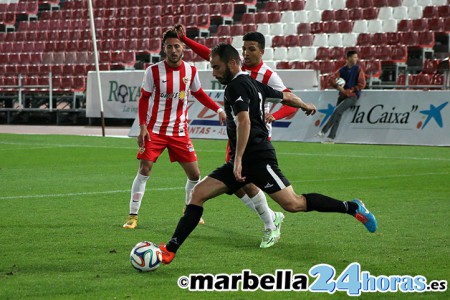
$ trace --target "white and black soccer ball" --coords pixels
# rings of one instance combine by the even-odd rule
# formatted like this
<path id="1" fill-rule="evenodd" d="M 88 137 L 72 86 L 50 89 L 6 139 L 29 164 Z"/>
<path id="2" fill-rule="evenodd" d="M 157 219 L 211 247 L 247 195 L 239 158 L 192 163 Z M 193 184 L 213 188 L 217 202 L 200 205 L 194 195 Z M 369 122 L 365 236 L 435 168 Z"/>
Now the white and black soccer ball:
<path id="1" fill-rule="evenodd" d="M 141 272 L 145 272 L 152 271 L 156 269 L 160 266 L 161 262 L 161 250 L 152 242 L 145 241 L 143 242 L 139 242 L 131 251 L 130 256 L 130 260 L 132 267 Z"/>
<path id="2" fill-rule="evenodd" d="M 336 80 L 336 84 L 339 86 L 344 86 L 346 82 L 345 81 L 343 78 L 337 78 Z"/>

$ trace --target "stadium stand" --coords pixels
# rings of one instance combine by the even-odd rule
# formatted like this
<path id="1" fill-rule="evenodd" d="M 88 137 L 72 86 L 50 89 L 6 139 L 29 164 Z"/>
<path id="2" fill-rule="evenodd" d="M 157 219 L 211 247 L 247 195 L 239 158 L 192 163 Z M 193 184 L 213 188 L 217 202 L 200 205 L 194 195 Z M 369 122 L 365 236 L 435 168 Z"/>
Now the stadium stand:
<path id="1" fill-rule="evenodd" d="M 406 88 L 437 87 L 443 82 L 442 75 L 437 72 L 438 60 L 449 56 L 450 10 L 449 0 L 305 0 L 267 1 L 246 0 L 242 1 L 156 0 L 96 0 L 93 4 L 100 65 L 101 70 L 139 69 L 161 58 L 161 38 L 163 31 L 177 23 L 185 24 L 187 35 L 210 47 L 220 42 L 229 42 L 239 49 L 242 45 L 242 36 L 247 32 L 257 30 L 265 33 L 267 49 L 264 58 L 267 63 L 281 69 L 315 69 L 321 74 L 322 88 L 326 88 L 326 77 L 344 62 L 346 50 L 353 49 L 359 52 L 362 65 L 375 88 L 375 82 L 381 87 L 397 84 Z M 0 0 L 0 98 L 0 108 L 36 108 L 41 107 L 40 102 L 26 101 L 28 93 L 40 94 L 44 98 L 50 94 L 61 95 L 61 99 L 74 99 L 70 105 L 74 109 L 85 91 L 87 72 L 94 70 L 94 59 L 88 12 L 87 1 L 77 0 Z M 183 58 L 204 70 L 209 65 L 188 49 Z M 17 103 L 18 91 L 25 100 Z M 55 101 L 52 105 L 56 109 L 59 103 Z"/>

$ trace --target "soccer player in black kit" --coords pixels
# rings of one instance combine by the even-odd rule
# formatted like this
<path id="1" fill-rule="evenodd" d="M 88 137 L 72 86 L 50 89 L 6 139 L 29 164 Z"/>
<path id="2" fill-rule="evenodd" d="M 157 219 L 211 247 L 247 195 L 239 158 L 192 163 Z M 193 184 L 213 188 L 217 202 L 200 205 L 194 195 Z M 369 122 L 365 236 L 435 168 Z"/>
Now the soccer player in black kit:
<path id="1" fill-rule="evenodd" d="M 203 205 L 207 200 L 225 193 L 232 194 L 247 183 L 253 183 L 265 192 L 285 210 L 291 212 L 309 211 L 330 212 L 338 212 L 352 215 L 359 221 L 363 223 L 370 232 L 375 232 L 377 228 L 377 223 L 373 214 L 367 210 L 362 202 L 358 198 L 351 201 L 340 201 L 324 195 L 314 193 L 297 195 L 279 168 L 274 147 L 268 139 L 268 131 L 265 125 L 264 104 L 266 100 L 277 102 L 302 109 L 307 115 L 316 113 L 316 107 L 312 104 L 303 102 L 300 98 L 289 92 L 280 92 L 254 80 L 246 73 L 241 71 L 239 52 L 229 44 L 220 44 L 211 51 L 211 66 L 213 70 L 213 75 L 220 82 L 226 86 L 224 106 L 227 117 L 227 133 L 230 141 L 231 157 L 227 163 L 215 170 L 194 187 L 190 203 L 187 205 L 185 213 L 180 220 L 172 237 L 167 245 L 160 244 L 162 264 L 169 264 L 173 259 L 178 249 L 197 225 L 203 213 Z"/>

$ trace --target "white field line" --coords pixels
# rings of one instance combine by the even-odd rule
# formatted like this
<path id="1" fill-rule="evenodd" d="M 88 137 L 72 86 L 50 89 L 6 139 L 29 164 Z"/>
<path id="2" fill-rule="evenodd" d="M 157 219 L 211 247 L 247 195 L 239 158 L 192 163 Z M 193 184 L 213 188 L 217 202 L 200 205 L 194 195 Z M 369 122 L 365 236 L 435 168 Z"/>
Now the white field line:
<path id="1" fill-rule="evenodd" d="M 297 153 L 287 152 L 277 152 L 278 155 L 297 156 L 309 156 L 332 157 L 354 158 L 371 159 L 390 159 L 413 160 L 438 161 L 450 161 L 450 157 L 448 158 L 440 158 L 420 157 L 404 156 L 400 157 L 392 156 L 384 156 L 356 155 L 334 154 L 313 153 L 295 152 Z M 47 144 L 25 143 L 1 142 L 0 141 L 0 145 L 14 145 L 29 146 L 31 147 L 10 148 L 0 149 L 0 151 L 23 150 L 40 149 L 63 148 L 95 148 L 118 149 L 125 149 L 130 150 L 135 148 L 137 152 L 137 147 L 112 147 L 107 145 L 103 146 L 86 145 L 72 144 L 63 144 L 59 145 L 55 144 Z M 196 150 L 197 152 L 214 153 L 225 153 L 225 149 L 223 150 Z"/>
<path id="2" fill-rule="evenodd" d="M 368 176 L 358 177 L 336 178 L 326 178 L 306 180 L 291 181 L 291 183 L 324 182 L 335 181 L 362 180 L 372 180 L 376 179 L 397 178 L 409 177 L 432 176 L 449 175 L 450 172 L 438 172 L 434 173 L 429 173 L 407 174 L 390 175 L 380 176 Z M 0 195 L 0 200 L 18 199 L 39 198 L 71 197 L 78 196 L 87 196 L 94 195 L 111 194 L 126 193 L 130 193 L 130 190 L 114 190 L 112 191 L 89 192 L 73 193 L 47 194 L 37 195 L 7 196 L 1 197 Z M 183 187 L 168 187 L 166 188 L 149 188 L 147 192 L 156 191 L 179 190 L 186 189 Z"/>

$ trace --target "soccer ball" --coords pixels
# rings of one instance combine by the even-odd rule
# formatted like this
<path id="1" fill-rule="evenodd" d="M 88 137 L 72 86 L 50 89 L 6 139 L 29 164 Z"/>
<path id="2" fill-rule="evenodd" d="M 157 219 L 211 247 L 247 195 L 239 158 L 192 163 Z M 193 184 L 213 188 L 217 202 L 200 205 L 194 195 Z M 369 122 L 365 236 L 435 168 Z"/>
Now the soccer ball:
<path id="1" fill-rule="evenodd" d="M 339 86 L 344 86 L 346 82 L 345 81 L 343 78 L 337 78 L 336 80 L 336 84 Z"/>
<path id="2" fill-rule="evenodd" d="M 160 266 L 161 262 L 161 252 L 159 248 L 151 242 L 145 241 L 144 242 L 140 242 L 131 250 L 130 257 L 130 261 L 132 266 L 137 270 L 141 272 L 145 272 L 152 271 L 156 269 Z"/>

